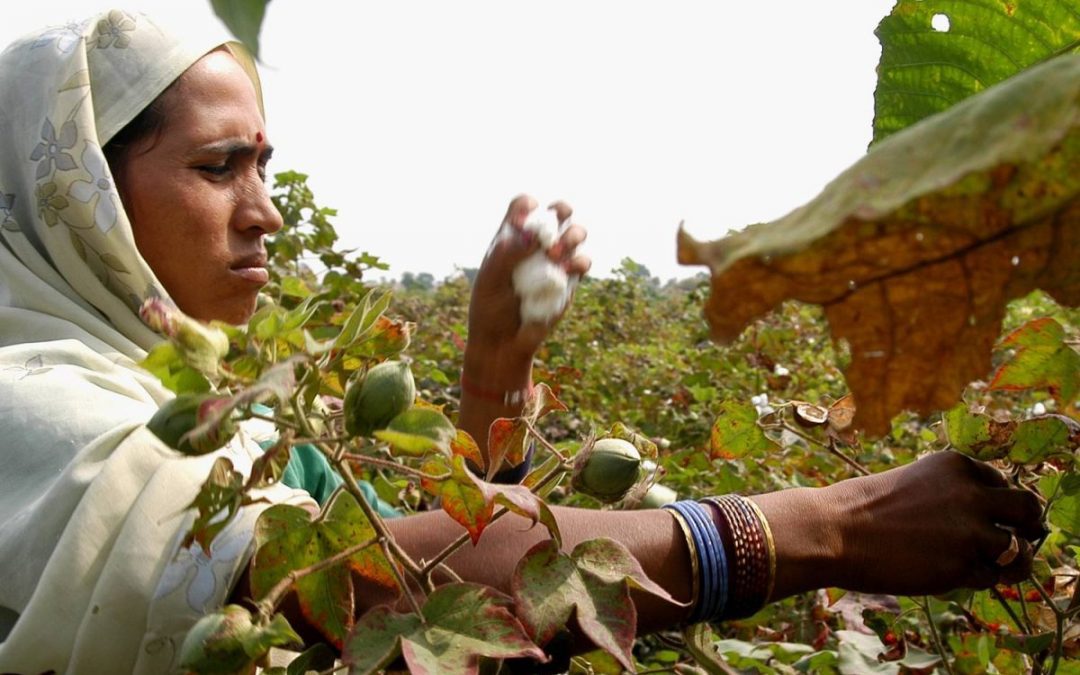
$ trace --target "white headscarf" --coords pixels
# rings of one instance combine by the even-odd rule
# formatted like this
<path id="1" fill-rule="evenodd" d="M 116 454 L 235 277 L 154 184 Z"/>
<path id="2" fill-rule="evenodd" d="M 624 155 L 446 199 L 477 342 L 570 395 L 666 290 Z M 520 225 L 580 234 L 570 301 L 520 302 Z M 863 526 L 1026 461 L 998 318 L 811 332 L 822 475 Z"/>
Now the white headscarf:
<path id="1" fill-rule="evenodd" d="M 0 640 L 0 672 L 166 672 L 175 668 L 176 651 L 187 629 L 206 610 L 222 603 L 245 560 L 258 507 L 247 507 L 216 542 L 209 558 L 198 549 L 179 549 L 179 540 L 192 516 L 185 511 L 218 455 L 225 454 L 244 472 L 258 449 L 243 433 L 217 455 L 184 459 L 163 445 L 143 424 L 171 394 L 135 364 L 160 338 L 139 320 L 137 309 L 147 297 L 168 295 L 140 254 L 101 148 L 194 62 L 217 44 L 183 45 L 146 18 L 113 9 L 80 24 L 56 27 L 13 43 L 0 56 L 0 462 Z M 304 494 L 277 485 L 268 496 L 278 502 L 305 499 Z M 240 50 L 231 50 L 250 73 L 255 72 Z"/>

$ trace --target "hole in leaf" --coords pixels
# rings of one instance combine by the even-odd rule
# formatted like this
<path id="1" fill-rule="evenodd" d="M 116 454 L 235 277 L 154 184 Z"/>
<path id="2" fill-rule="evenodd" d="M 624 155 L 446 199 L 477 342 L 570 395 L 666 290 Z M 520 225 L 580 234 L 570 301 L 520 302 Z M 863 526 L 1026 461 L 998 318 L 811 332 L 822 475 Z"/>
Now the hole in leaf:
<path id="1" fill-rule="evenodd" d="M 939 13 L 934 15 L 931 20 L 931 25 L 934 30 L 940 32 L 948 32 L 950 29 L 950 21 L 947 15 Z"/>

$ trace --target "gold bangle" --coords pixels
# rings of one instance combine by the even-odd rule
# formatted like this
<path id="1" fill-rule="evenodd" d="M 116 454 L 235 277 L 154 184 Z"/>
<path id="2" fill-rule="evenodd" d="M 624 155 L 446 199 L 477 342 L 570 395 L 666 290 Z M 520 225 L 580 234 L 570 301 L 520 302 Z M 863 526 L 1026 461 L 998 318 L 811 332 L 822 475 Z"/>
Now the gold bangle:
<path id="1" fill-rule="evenodd" d="M 774 540 L 768 520 L 757 504 L 751 499 L 747 498 L 746 501 L 754 511 L 759 520 L 765 535 L 768 553 L 768 565 L 769 573 L 767 587 L 765 595 L 765 602 L 767 603 L 771 600 L 775 585 L 776 571 L 776 552 Z"/>
<path id="2" fill-rule="evenodd" d="M 670 513 L 679 526 L 683 533 L 687 545 L 691 566 L 691 596 L 688 616 L 693 615 L 693 611 L 699 599 L 700 585 L 700 568 L 697 551 L 689 525 L 681 514 L 672 509 L 663 509 Z"/>

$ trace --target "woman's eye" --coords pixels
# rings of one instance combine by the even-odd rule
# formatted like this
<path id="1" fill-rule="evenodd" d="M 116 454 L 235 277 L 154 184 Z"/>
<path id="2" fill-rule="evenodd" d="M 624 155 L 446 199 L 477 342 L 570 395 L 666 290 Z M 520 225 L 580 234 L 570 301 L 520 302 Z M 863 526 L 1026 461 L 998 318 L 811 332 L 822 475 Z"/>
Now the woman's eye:
<path id="1" fill-rule="evenodd" d="M 199 166 L 198 169 L 203 172 L 215 176 L 224 176 L 229 170 L 229 166 L 226 164 L 222 164 L 218 165 L 207 165 Z"/>

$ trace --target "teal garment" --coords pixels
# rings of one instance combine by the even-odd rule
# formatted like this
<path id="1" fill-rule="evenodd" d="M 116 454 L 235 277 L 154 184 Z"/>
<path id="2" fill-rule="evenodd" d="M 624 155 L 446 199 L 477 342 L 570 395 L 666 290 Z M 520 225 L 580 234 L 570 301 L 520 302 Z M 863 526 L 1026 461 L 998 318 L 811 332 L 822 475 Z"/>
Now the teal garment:
<path id="1" fill-rule="evenodd" d="M 293 446 L 291 457 L 283 473 L 281 480 L 286 486 L 307 491 L 320 505 L 324 505 L 337 488 L 343 484 L 344 480 L 331 466 L 324 455 L 311 444 Z M 379 498 L 373 486 L 368 481 L 358 481 L 359 487 L 368 501 L 383 518 L 401 517 L 402 513 Z M 265 449 L 271 446 L 273 441 L 262 444 Z"/>

